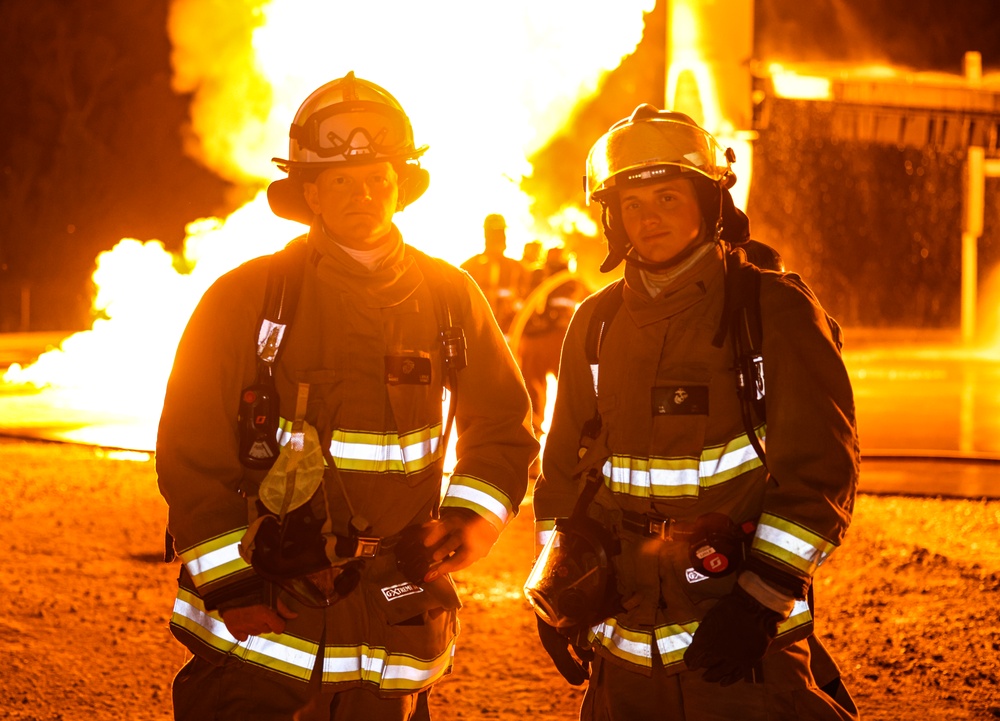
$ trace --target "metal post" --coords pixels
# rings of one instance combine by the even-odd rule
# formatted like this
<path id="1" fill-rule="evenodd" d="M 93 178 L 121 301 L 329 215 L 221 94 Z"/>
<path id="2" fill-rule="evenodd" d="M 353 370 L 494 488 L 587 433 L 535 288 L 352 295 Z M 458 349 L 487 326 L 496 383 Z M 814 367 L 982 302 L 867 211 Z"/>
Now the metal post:
<path id="1" fill-rule="evenodd" d="M 983 231 L 985 192 L 985 150 L 981 147 L 969 146 L 964 166 L 962 239 L 961 258 L 961 335 L 963 344 L 967 346 L 974 343 L 977 329 L 977 308 L 978 240 Z M 965 76 L 968 84 L 973 87 L 980 85 L 982 78 L 981 53 L 970 51 L 965 54 L 964 61 Z"/>

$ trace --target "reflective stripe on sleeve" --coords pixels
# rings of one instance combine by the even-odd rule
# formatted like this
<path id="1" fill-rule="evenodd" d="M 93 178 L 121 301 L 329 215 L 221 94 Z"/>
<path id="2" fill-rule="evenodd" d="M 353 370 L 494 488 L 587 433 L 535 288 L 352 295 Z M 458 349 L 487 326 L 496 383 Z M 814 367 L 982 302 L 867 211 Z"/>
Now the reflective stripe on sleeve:
<path id="1" fill-rule="evenodd" d="M 765 555 L 773 557 L 811 577 L 816 569 L 836 547 L 833 543 L 805 528 L 785 519 L 766 513 L 761 516 L 752 545 L 752 549 Z"/>
<path id="2" fill-rule="evenodd" d="M 197 587 L 251 568 L 239 554 L 239 544 L 248 527 L 243 527 L 187 549 L 178 554 Z"/>
<path id="3" fill-rule="evenodd" d="M 812 622 L 813 618 L 807 601 L 803 600 L 796 600 L 788 619 L 780 623 L 778 627 L 778 636 L 782 635 L 798 628 L 805 624 Z"/>
<path id="4" fill-rule="evenodd" d="M 465 475 L 455 475 L 451 477 L 448 489 L 442 502 L 442 507 L 461 507 L 469 509 L 490 521 L 498 530 L 502 530 L 513 516 L 513 505 L 505 493 L 485 481 Z"/>
<path id="5" fill-rule="evenodd" d="M 555 528 L 555 519 L 546 519 L 544 520 L 536 520 L 534 524 L 535 536 L 535 558 L 541 551 L 548 542 Z"/>

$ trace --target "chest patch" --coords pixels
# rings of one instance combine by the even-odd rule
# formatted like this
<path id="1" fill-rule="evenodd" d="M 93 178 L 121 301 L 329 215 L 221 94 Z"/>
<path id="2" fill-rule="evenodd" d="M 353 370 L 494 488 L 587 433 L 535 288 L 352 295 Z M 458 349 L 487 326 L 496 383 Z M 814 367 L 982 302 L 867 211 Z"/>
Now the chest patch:
<path id="1" fill-rule="evenodd" d="M 660 386 L 652 388 L 652 412 L 653 416 L 666 415 L 708 415 L 709 409 L 709 386 L 693 384 L 687 385 Z"/>
<path id="2" fill-rule="evenodd" d="M 408 596 L 424 592 L 422 588 L 407 582 L 382 588 L 381 590 L 387 601 L 391 601 Z"/>
<path id="3" fill-rule="evenodd" d="M 428 385 L 431 381 L 431 360 L 427 357 L 406 355 L 408 356 L 385 356 L 385 379 L 387 384 L 394 385 L 412 384 L 421 385 Z"/>

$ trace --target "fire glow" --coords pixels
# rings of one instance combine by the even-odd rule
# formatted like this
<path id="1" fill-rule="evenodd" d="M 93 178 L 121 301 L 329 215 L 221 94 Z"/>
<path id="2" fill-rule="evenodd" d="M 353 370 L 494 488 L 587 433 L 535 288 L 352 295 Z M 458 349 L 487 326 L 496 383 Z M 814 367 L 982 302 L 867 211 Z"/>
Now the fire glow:
<path id="1" fill-rule="evenodd" d="M 200 0 L 174 0 L 169 19 L 175 91 L 193 94 L 188 150 L 221 176 L 243 187 L 262 188 L 279 175 L 269 159 L 286 156 L 288 126 L 300 102 L 316 87 L 351 70 L 389 89 L 409 113 L 418 143 L 431 145 L 422 163 L 431 172 L 431 188 L 423 198 L 395 220 L 409 243 L 457 264 L 482 249 L 481 222 L 486 213 L 501 212 L 508 220 L 509 252 L 516 257 L 525 242 L 536 238 L 555 245 L 559 227 L 541 227 L 530 215 L 531 198 L 520 191 L 519 180 L 532 172 L 527 158 L 560 129 L 576 104 L 596 93 L 601 77 L 635 49 L 643 32 L 643 13 L 653 11 L 653 0 L 536 3 L 529 0 L 474 6 L 456 1 L 427 4 L 405 2 L 332 4 L 311 0 L 205 3 Z M 48 425 L 64 427 L 51 435 L 67 440 L 142 450 L 152 450 L 159 410 L 176 343 L 198 299 L 217 277 L 247 260 L 273 252 L 303 231 L 302 226 L 272 216 L 263 191 L 227 218 L 192 221 L 180 256 L 167 253 L 160 242 L 125 239 L 97 259 L 95 311 L 102 315 L 89 331 L 73 335 L 29 367 L 10 366 L 3 383 L 42 389 L 14 411 L 26 417 L 44 407 Z"/>

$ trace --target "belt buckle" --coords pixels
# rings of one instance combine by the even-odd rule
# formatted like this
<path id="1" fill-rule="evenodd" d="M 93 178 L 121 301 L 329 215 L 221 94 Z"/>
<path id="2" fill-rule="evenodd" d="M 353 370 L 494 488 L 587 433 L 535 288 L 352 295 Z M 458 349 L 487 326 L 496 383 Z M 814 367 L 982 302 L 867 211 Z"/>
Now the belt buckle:
<path id="1" fill-rule="evenodd" d="M 673 541 L 673 535 L 674 519 L 647 515 L 647 532 L 652 536 L 657 537 L 664 541 Z"/>
<path id="2" fill-rule="evenodd" d="M 357 537 L 354 556 L 358 558 L 373 558 L 377 555 L 380 545 L 381 539 L 376 537 Z"/>

